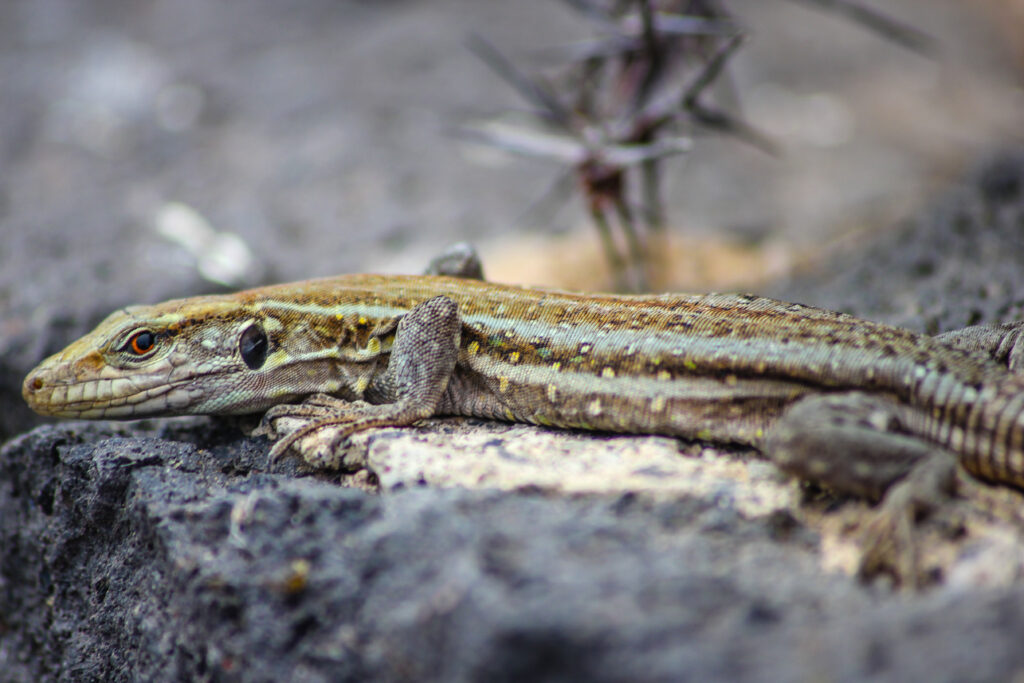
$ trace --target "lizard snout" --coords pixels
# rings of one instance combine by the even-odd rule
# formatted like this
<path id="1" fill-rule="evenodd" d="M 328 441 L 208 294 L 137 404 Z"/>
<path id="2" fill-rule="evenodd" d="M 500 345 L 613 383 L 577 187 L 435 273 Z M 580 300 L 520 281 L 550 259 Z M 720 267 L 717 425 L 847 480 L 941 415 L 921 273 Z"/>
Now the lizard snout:
<path id="1" fill-rule="evenodd" d="M 22 396 L 31 409 L 38 414 L 48 416 L 54 416 L 52 401 L 55 382 L 44 364 L 33 369 L 27 376 L 22 385 Z"/>

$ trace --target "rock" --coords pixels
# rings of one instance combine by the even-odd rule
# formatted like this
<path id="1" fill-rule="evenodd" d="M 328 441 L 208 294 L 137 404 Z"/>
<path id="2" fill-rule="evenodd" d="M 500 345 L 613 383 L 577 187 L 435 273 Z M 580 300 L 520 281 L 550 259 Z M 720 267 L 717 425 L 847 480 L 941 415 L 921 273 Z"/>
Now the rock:
<path id="1" fill-rule="evenodd" d="M 0 667 L 7 680 L 285 680 L 531 679 L 663 680 L 676 678 L 754 680 L 805 679 L 825 671 L 830 678 L 984 680 L 1024 666 L 1018 638 L 1024 627 L 1024 590 L 1017 586 L 995 590 L 934 591 L 905 601 L 862 589 L 844 575 L 820 573 L 814 533 L 770 516 L 747 518 L 725 499 L 684 494 L 663 501 L 632 493 L 571 494 L 528 488 L 514 490 L 397 486 L 381 496 L 339 485 L 338 478 L 261 472 L 266 445 L 202 421 L 133 427 L 147 436 L 128 437 L 94 423 L 41 427 L 9 443 L 1 452 L 0 537 L 5 635 L 0 640 Z M 460 442 L 443 423 L 415 430 L 423 441 Z M 473 426 L 498 449 L 504 436 Z"/>

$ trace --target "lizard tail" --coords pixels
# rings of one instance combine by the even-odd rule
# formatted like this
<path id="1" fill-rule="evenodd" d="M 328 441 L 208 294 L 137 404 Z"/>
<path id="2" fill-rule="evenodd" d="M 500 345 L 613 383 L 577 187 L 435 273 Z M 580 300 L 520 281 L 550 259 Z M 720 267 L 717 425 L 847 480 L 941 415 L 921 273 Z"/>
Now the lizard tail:
<path id="1" fill-rule="evenodd" d="M 975 400 L 962 401 L 956 425 L 944 441 L 951 447 L 962 454 L 961 460 L 965 468 L 974 475 L 986 480 L 1013 485 L 1024 490 L 1024 375 L 1009 375 L 993 385 L 978 390 Z"/>

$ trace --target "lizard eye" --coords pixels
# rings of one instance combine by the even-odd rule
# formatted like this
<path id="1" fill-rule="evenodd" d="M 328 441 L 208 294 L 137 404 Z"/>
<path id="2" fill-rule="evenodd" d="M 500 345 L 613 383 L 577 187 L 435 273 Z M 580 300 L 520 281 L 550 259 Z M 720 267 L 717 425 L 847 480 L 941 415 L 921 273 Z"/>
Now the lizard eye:
<path id="1" fill-rule="evenodd" d="M 154 334 L 146 329 L 133 334 L 123 348 L 123 350 L 130 350 L 134 355 L 141 356 L 146 354 L 154 348 L 156 339 Z"/>
<path id="2" fill-rule="evenodd" d="M 259 324 L 253 324 L 242 333 L 239 342 L 239 351 L 243 360 L 250 369 L 257 370 L 265 363 L 269 345 L 267 336 Z"/>

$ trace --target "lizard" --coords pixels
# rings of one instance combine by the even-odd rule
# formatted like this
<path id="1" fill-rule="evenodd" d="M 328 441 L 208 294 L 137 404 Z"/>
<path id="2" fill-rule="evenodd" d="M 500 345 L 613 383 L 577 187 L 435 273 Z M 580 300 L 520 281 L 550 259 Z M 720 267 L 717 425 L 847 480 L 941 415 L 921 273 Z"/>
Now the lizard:
<path id="1" fill-rule="evenodd" d="M 437 259 L 425 275 L 346 275 L 127 308 L 112 313 L 91 332 L 39 364 L 23 381 L 23 396 L 33 411 L 46 416 L 86 419 L 125 419 L 180 415 L 263 415 L 261 431 L 277 441 L 270 450 L 271 461 L 294 449 L 313 467 L 335 469 L 345 466 L 345 444 L 351 434 L 376 427 L 411 425 L 433 416 L 471 416 L 562 428 L 659 435 L 754 446 L 784 470 L 843 492 L 878 500 L 897 483 L 931 478 L 933 488 L 944 488 L 956 463 L 981 480 L 1024 489 L 1024 378 L 1013 371 L 1024 351 L 1019 324 L 980 326 L 936 338 L 814 307 L 745 294 L 649 295 L 588 294 L 485 282 L 475 252 L 462 245 Z"/>

